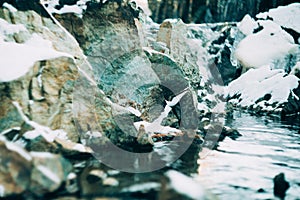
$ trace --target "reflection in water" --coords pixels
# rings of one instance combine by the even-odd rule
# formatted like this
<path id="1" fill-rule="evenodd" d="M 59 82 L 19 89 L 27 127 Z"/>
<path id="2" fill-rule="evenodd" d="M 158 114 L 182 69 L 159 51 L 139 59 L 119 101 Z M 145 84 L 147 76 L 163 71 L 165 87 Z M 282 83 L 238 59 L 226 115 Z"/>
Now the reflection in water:
<path id="1" fill-rule="evenodd" d="M 248 114 L 235 112 L 233 120 L 227 121 L 227 124 L 237 129 L 243 136 L 234 141 L 227 137 L 223 142 L 220 142 L 216 150 L 212 151 L 206 158 L 198 160 L 199 165 L 197 179 L 203 183 L 203 185 L 209 189 L 221 199 L 239 199 L 243 198 L 250 199 L 273 199 L 273 177 L 281 172 L 285 173 L 287 179 L 291 186 L 287 193 L 286 199 L 295 199 L 300 198 L 300 144 L 299 123 L 292 124 L 285 124 L 263 117 L 258 118 Z"/>

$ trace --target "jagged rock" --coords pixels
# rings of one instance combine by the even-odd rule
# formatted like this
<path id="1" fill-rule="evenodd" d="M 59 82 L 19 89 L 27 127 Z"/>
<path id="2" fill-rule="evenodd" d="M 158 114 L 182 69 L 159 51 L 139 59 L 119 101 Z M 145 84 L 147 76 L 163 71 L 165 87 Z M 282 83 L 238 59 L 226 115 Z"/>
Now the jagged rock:
<path id="1" fill-rule="evenodd" d="M 147 53 L 147 54 L 151 62 L 151 66 L 154 71 L 157 75 L 160 81 L 160 85 L 164 98 L 169 101 L 172 97 L 176 96 L 184 91 L 187 91 L 183 97 L 179 100 L 180 107 L 175 108 L 174 112 L 178 119 L 181 123 L 182 128 L 189 130 L 195 130 L 198 125 L 198 115 L 197 108 L 196 104 L 197 104 L 194 92 L 189 86 L 189 82 L 185 78 L 185 76 L 181 69 L 174 60 L 167 56 L 158 52 L 151 51 Z M 160 97 L 151 96 L 155 98 L 159 99 Z M 155 103 L 161 103 L 154 100 Z M 156 93 L 160 95 L 162 94 Z"/>
<path id="2" fill-rule="evenodd" d="M 161 42 L 166 44 L 166 46 L 169 50 L 169 55 L 176 61 L 186 77 L 193 88 L 198 89 L 201 78 L 199 71 L 199 67 L 197 63 L 198 59 L 197 55 L 198 51 L 195 52 L 191 50 L 191 46 L 195 44 L 192 43 L 198 41 L 191 41 L 188 37 L 188 26 L 180 20 L 167 20 L 162 23 L 157 34 L 157 42 Z"/>
<path id="3" fill-rule="evenodd" d="M 21 126 L 22 120 L 16 115 L 16 110 L 12 104 L 12 100 L 20 102 L 25 113 L 30 116 L 32 120 L 42 124 L 47 125 L 52 129 L 63 129 L 69 132 L 71 138 L 76 136 L 76 130 L 73 124 L 72 128 L 72 115 L 71 110 L 72 86 L 77 76 L 77 68 L 71 58 L 58 58 L 58 59 L 41 62 L 36 63 L 26 75 L 17 80 L 0 84 L 5 85 L 1 93 L 6 96 L 1 96 L 2 106 L 1 125 L 2 125 L 1 130 L 8 129 L 12 127 Z M 35 81 L 37 76 L 41 76 L 41 84 L 39 87 L 39 94 L 43 94 L 37 98 L 36 88 L 32 88 L 33 84 L 32 81 Z"/>
<path id="4" fill-rule="evenodd" d="M 72 139 L 76 140 L 76 129 L 72 120 L 72 115 L 71 110 L 72 106 L 72 91 L 74 83 L 78 75 L 78 70 L 75 61 L 69 57 L 60 57 L 62 58 L 50 59 L 43 61 L 37 61 L 32 67 L 26 75 L 14 81 L 1 83 L 1 99 L 3 108 L 2 113 L 0 118 L 6 122 L 1 124 L 1 130 L 19 126 L 21 122 L 20 117 L 16 116 L 16 111 L 11 104 L 12 100 L 20 102 L 25 113 L 37 122 L 48 126 L 53 129 L 61 128 L 67 131 Z M 43 42 L 47 40 L 51 41 L 54 49 L 61 51 L 65 51 L 75 56 L 79 56 L 81 49 L 77 46 L 72 44 L 70 37 L 57 25 L 49 18 L 43 18 L 31 10 L 24 12 L 19 11 L 13 12 L 6 9 L 0 9 L 0 16 L 9 22 L 16 24 L 21 24 L 25 27 L 24 31 L 26 35 L 18 35 L 23 32 L 16 33 L 19 38 L 16 42 L 24 41 L 25 42 L 34 42 L 34 39 L 38 38 Z"/>
<path id="5" fill-rule="evenodd" d="M 101 6 L 101 5 L 94 4 L 88 7 L 82 18 L 78 18 L 73 14 L 54 15 L 59 21 L 77 40 L 94 69 L 95 76 L 100 77 L 105 70 L 105 66 L 109 64 L 120 57 L 140 48 L 141 47 L 138 33 L 134 18 L 130 8 L 126 6 L 117 11 L 118 8 L 114 2 L 108 1 L 107 3 Z"/>

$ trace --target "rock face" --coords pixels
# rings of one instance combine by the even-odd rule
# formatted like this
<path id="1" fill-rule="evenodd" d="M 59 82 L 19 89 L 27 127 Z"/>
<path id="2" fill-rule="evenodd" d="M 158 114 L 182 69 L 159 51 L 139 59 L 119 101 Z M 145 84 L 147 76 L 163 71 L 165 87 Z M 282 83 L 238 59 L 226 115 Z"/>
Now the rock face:
<path id="1" fill-rule="evenodd" d="M 12 103 L 14 101 L 19 102 L 25 114 L 38 123 L 48 126 L 53 129 L 63 129 L 70 133 L 70 137 L 76 140 L 76 130 L 72 121 L 72 116 L 71 107 L 73 86 L 78 75 L 78 70 L 74 59 L 69 55 L 65 54 L 52 59 L 38 60 L 30 68 L 25 75 L 15 80 L 1 83 L 1 112 L 1 130 L 8 129 L 14 127 L 20 127 L 22 124 L 22 119 L 18 115 Z M 75 56 L 79 54 L 80 50 L 78 47 L 63 45 L 61 44 L 62 40 L 59 36 L 66 35 L 59 27 L 54 24 L 50 18 L 43 18 L 33 11 L 24 12 L 20 11 L 12 12 L 6 9 L 1 9 L 0 14 L 1 18 L 7 20 L 8 23 L 25 25 L 23 31 L 14 33 L 12 40 L 9 34 L 5 35 L 4 41 L 9 41 L 22 44 L 28 44 L 36 38 L 42 42 L 49 40 L 52 42 L 53 48 L 59 51 L 67 50 Z M 53 30 L 46 29 L 47 24 L 52 26 Z M 64 42 L 71 41 L 68 37 Z M 14 66 L 4 66 L 8 68 Z"/>
<path id="2" fill-rule="evenodd" d="M 1 94 L 1 123 L 0 127 L 1 131 L 14 127 L 21 127 L 23 121 L 12 104 L 12 102 L 19 102 L 25 115 L 34 121 L 42 125 L 47 126 L 54 130 L 61 129 L 67 132 L 70 139 L 76 142 L 79 138 L 78 132 L 83 133 L 89 131 L 89 127 L 98 127 L 98 122 L 87 117 L 82 117 L 86 115 L 90 116 L 94 114 L 95 101 L 91 102 L 91 98 L 82 95 L 89 92 L 86 88 L 89 88 L 92 97 L 95 97 L 95 90 L 96 86 L 93 81 L 93 77 L 90 65 L 86 60 L 80 47 L 74 38 L 48 15 L 45 17 L 40 16 L 30 7 L 23 6 L 18 4 L 18 8 L 25 11 L 15 11 L 5 8 L 0 10 L 0 15 L 1 19 L 5 20 L 1 25 L 9 27 L 22 27 L 11 32 L 3 32 L 1 38 L 5 44 L 12 41 L 19 49 L 18 43 L 22 47 L 31 49 L 36 47 L 36 51 L 44 52 L 43 45 L 49 47 L 49 51 L 57 52 L 54 57 L 37 57 L 32 64 L 28 65 L 28 70 L 22 75 L 13 80 L 0 82 Z M 111 116 L 111 106 L 103 94 L 98 92 L 97 101 L 102 105 L 97 107 L 99 111 L 99 119 L 106 118 L 105 131 L 109 129 L 115 129 L 115 126 L 108 126 Z M 81 116 L 81 123 L 86 125 L 83 127 L 77 127 L 76 120 L 74 120 L 74 113 L 76 117 Z M 36 12 L 41 12 L 44 8 L 39 3 L 39 8 Z M 33 46 L 37 43 L 42 43 L 42 47 L 38 46 Z M 75 111 L 72 105 L 76 104 Z M 85 109 L 82 105 L 88 106 Z M 13 55 L 8 53 L 8 57 Z M 75 86 L 76 92 L 73 91 Z M 73 97 L 76 96 L 75 102 Z M 89 112 L 93 114 L 88 115 Z"/>
<path id="3" fill-rule="evenodd" d="M 276 1 L 269 1 L 267 2 L 259 0 L 250 0 L 243 2 L 233 1 L 215 0 L 211 1 L 199 0 L 161 0 L 163 1 L 155 0 L 149 0 L 149 7 L 152 12 L 152 16 L 153 20 L 159 23 L 168 18 L 182 18 L 184 22 L 208 23 L 212 22 L 239 21 L 247 14 L 254 16 L 258 13 L 281 5 L 287 5 L 296 1 L 291 0 L 285 1 L 280 0 Z"/>

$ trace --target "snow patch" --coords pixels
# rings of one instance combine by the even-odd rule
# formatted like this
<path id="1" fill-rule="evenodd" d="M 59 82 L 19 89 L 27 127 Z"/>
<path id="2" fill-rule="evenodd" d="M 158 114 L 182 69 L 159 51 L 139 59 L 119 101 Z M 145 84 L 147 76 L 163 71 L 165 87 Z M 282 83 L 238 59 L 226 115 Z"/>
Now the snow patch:
<path id="1" fill-rule="evenodd" d="M 137 130 L 139 130 L 140 125 L 144 125 L 146 133 L 161 133 L 165 134 L 172 133 L 180 133 L 181 131 L 181 130 L 167 126 L 163 126 L 161 125 L 163 120 L 167 117 L 169 113 L 172 109 L 171 107 L 175 106 L 187 92 L 188 91 L 183 91 L 183 92 L 174 97 L 171 101 L 166 101 L 166 105 L 167 104 L 164 109 L 164 110 L 159 117 L 152 122 L 152 123 L 144 121 L 135 122 L 134 125 Z"/>
<path id="2" fill-rule="evenodd" d="M 160 188 L 161 185 L 159 183 L 153 182 L 146 182 L 148 183 L 136 184 L 131 186 L 123 189 L 122 190 L 121 192 L 133 192 L 131 193 L 143 191 L 148 191 L 152 189 L 156 189 Z"/>
<path id="3" fill-rule="evenodd" d="M 87 9 L 86 3 L 91 0 L 80 0 L 75 3 L 77 4 L 71 5 L 64 5 L 62 8 L 58 9 L 57 8 L 58 4 L 59 6 L 59 0 L 42 0 L 41 3 L 45 6 L 46 10 L 50 13 L 62 14 L 67 13 L 73 13 L 79 16 L 80 17 L 82 17 L 83 12 Z"/>
<path id="4" fill-rule="evenodd" d="M 130 106 L 126 108 L 127 110 L 136 116 L 139 117 L 142 115 L 140 111 Z"/>
<path id="5" fill-rule="evenodd" d="M 20 105 L 17 101 L 13 101 L 12 103 L 17 109 L 21 117 L 24 121 L 27 124 L 31 126 L 34 130 L 26 132 L 23 136 L 25 138 L 30 140 L 35 138 L 41 135 L 47 142 L 53 142 L 56 137 L 60 137 L 64 138 L 66 137 L 66 133 L 64 131 L 60 130 L 56 130 L 54 131 L 49 128 L 50 127 L 43 126 L 33 121 L 29 120 L 29 118 L 24 114 L 22 109 Z"/>
<path id="6" fill-rule="evenodd" d="M 37 152 L 33 151 L 29 153 L 31 154 L 30 155 L 35 158 L 49 158 L 47 159 L 51 158 L 50 159 L 55 157 L 54 154 L 52 154 L 48 152 Z"/>
<path id="7" fill-rule="evenodd" d="M 18 33 L 22 31 L 27 31 L 26 27 L 22 24 L 11 24 L 6 21 L 5 20 L 0 18 L 0 34 L 1 38 L 5 39 L 6 35 L 14 35 L 12 34 Z"/>
<path id="8" fill-rule="evenodd" d="M 41 47 L 34 46 L 26 44 L 20 44 L 8 42 L 5 42 L 0 45 L 0 82 L 7 82 L 12 81 L 21 77 L 25 75 L 37 61 L 46 60 L 52 59 L 60 57 L 70 57 L 70 55 L 65 53 L 59 52 L 51 48 Z M 29 41 L 30 44 L 33 41 Z"/>

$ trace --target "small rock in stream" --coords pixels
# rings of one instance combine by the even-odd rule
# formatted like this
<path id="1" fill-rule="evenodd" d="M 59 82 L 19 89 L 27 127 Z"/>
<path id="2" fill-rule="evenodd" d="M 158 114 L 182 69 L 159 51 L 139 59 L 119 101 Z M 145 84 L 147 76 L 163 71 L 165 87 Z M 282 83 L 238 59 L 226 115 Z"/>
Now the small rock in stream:
<path id="1" fill-rule="evenodd" d="M 285 176 L 284 173 L 279 173 L 281 174 L 276 175 L 273 180 L 274 184 L 274 188 L 273 192 L 275 196 L 279 197 L 280 199 L 284 199 L 286 194 L 286 192 L 290 186 L 290 184 L 285 180 Z"/>

